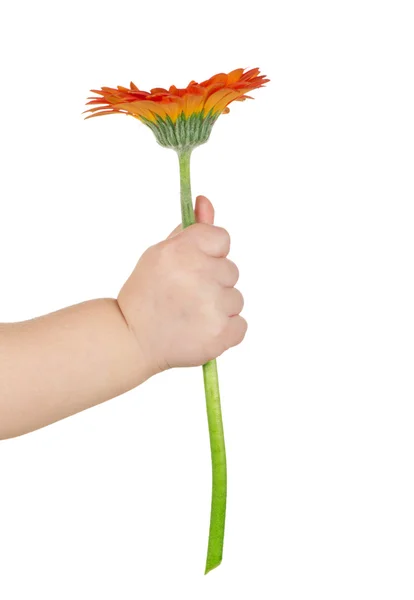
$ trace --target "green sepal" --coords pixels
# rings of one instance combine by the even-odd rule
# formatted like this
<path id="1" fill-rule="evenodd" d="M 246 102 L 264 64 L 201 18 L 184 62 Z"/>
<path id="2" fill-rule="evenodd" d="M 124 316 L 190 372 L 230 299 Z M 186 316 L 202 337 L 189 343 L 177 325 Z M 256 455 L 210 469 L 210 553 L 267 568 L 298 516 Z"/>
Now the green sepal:
<path id="1" fill-rule="evenodd" d="M 203 110 L 186 117 L 182 111 L 174 124 L 173 120 L 167 115 L 165 119 L 155 114 L 156 122 L 148 120 L 144 116 L 139 119 L 148 126 L 153 132 L 159 144 L 164 147 L 172 148 L 181 152 L 191 149 L 207 142 L 210 136 L 212 128 L 220 113 L 214 113 L 211 109 L 206 115 Z"/>

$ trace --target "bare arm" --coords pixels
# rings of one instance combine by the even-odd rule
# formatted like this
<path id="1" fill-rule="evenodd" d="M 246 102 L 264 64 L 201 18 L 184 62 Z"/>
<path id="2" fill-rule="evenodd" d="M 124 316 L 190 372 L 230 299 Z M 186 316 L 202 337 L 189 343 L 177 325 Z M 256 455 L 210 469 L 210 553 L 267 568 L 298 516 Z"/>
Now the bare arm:
<path id="1" fill-rule="evenodd" d="M 115 299 L 105 298 L 85 302 L 27 321 L 0 325 L 0 439 L 16 436 L 33 430 L 78 412 L 128 391 L 149 378 L 154 372 L 143 355 L 136 338 L 130 329 Z"/>
<path id="2" fill-rule="evenodd" d="M 243 296 L 234 286 L 238 278 L 237 266 L 226 258 L 229 251 L 229 235 L 225 230 L 213 225 L 214 210 L 207 198 L 197 197 L 196 216 L 200 221 L 181 232 L 179 227 L 165 240 L 146 249 L 116 299 L 106 298 L 87 301 L 28 321 L 0 325 L 0 439 L 21 435 L 93 406 L 130 390 L 155 374 L 169 368 L 202 365 L 243 340 L 247 327 L 246 321 L 239 314 L 243 307 Z"/>

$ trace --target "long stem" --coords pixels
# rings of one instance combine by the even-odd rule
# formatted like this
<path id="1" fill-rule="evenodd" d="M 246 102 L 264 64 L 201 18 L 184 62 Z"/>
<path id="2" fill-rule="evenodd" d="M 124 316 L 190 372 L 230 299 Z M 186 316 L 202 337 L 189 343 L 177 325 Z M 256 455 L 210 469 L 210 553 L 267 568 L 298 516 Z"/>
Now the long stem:
<path id="1" fill-rule="evenodd" d="M 209 535 L 205 574 L 219 565 L 222 559 L 225 525 L 227 486 L 227 474 L 226 457 L 219 388 L 216 359 L 203 364 L 203 374 L 210 441 L 212 468 L 212 494 Z M 184 228 L 195 223 L 195 219 L 191 195 L 190 172 L 190 163 L 191 149 L 178 153 L 180 169 L 180 180 L 182 223 Z"/>

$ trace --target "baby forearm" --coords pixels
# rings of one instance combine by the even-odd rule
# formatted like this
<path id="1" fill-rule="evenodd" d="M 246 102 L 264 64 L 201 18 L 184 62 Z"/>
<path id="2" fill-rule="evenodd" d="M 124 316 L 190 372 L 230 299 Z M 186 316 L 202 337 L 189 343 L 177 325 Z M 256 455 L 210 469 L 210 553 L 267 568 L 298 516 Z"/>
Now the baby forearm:
<path id="1" fill-rule="evenodd" d="M 31 320 L 0 325 L 0 439 L 18 436 L 83 410 L 126 392 L 149 378 L 153 373 L 142 352 L 136 338 L 129 328 L 115 299 L 104 298 L 84 302 Z"/>

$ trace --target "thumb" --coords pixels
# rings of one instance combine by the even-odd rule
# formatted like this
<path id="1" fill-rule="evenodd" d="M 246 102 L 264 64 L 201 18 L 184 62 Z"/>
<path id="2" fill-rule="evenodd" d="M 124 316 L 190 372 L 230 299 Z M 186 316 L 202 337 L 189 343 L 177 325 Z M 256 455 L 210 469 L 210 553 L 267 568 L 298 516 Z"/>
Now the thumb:
<path id="1" fill-rule="evenodd" d="M 198 195 L 196 199 L 195 208 L 195 214 L 196 222 L 200 223 L 213 224 L 214 222 L 214 208 L 212 204 L 208 198 L 202 195 Z"/>
<path id="2" fill-rule="evenodd" d="M 214 224 L 214 208 L 212 204 L 208 198 L 202 195 L 196 196 L 195 210 L 194 208 L 196 222 L 201 223 Z M 183 229 L 181 223 L 171 232 L 167 238 L 168 239 L 174 236 L 179 233 Z"/>

